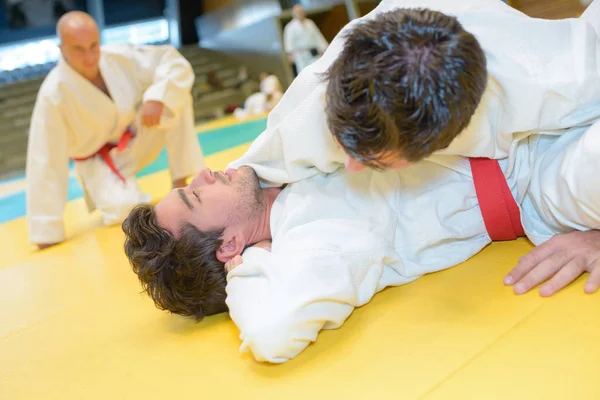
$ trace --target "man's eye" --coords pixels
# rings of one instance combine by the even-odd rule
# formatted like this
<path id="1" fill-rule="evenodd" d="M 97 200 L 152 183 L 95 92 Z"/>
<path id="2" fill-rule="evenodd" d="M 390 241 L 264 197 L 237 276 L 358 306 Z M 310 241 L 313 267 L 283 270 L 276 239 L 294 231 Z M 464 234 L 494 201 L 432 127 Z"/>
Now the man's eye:
<path id="1" fill-rule="evenodd" d="M 193 192 L 192 190 L 193 195 L 195 196 L 199 203 L 200 202 L 201 202 L 200 198 L 199 197 L 194 190 Z"/>

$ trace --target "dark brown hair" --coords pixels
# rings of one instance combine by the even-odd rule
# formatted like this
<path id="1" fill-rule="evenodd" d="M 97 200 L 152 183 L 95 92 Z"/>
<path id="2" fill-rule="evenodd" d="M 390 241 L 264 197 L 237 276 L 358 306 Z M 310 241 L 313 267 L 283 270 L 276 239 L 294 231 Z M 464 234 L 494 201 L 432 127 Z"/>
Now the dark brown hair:
<path id="1" fill-rule="evenodd" d="M 181 315 L 194 317 L 199 320 L 206 316 L 228 311 L 225 301 L 226 274 L 223 263 L 217 260 L 216 253 L 222 242 L 221 238 L 222 231 L 202 232 L 190 224 L 182 227 L 177 239 L 173 234 L 158 224 L 154 205 L 143 204 L 135 207 L 123 223 L 122 228 L 125 234 L 125 252 L 144 289 L 154 301 L 157 308 Z"/>
<path id="2" fill-rule="evenodd" d="M 407 161 L 418 161 L 447 146 L 469 123 L 482 97 L 487 82 L 486 59 L 482 49 L 474 36 L 464 30 L 455 17 L 425 9 L 397 9 L 377 16 L 373 19 L 359 24 L 346 35 L 344 49 L 325 75 L 328 81 L 326 110 L 329 128 L 348 155 L 374 168 L 384 168 L 373 158 L 379 153 L 387 151 L 397 152 Z"/>

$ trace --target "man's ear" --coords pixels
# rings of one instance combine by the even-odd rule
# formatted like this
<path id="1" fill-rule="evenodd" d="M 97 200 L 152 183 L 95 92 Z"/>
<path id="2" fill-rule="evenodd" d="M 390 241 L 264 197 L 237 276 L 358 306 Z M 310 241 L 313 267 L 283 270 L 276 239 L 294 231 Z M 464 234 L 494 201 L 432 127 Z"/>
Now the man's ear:
<path id="1" fill-rule="evenodd" d="M 237 255 L 241 255 L 243 251 L 245 246 L 245 242 L 241 236 L 242 235 L 236 235 L 228 238 L 224 238 L 223 242 L 219 248 L 216 253 L 216 257 L 220 262 L 225 263 L 232 259 Z"/>

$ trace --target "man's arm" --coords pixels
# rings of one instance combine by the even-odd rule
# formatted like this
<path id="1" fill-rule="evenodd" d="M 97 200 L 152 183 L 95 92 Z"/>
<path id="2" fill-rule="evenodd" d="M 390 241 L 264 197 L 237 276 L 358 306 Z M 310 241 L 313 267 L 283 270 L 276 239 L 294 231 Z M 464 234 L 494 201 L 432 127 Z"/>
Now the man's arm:
<path id="1" fill-rule="evenodd" d="M 384 266 L 381 250 L 382 240 L 357 226 L 341 224 L 337 221 L 321 221 L 298 228 L 283 240 L 274 240 L 272 252 L 258 248 L 250 248 L 243 254 L 243 262 L 228 274 L 227 301 L 231 318 L 240 330 L 241 351 L 251 352 L 258 361 L 281 363 L 293 358 L 316 340 L 321 329 L 334 329 L 340 327 L 356 307 L 367 303 L 377 291 Z M 415 278 L 405 278 L 405 283 Z"/>
<path id="2" fill-rule="evenodd" d="M 530 174 L 531 179 L 527 192 L 527 200 L 523 207 L 524 225 L 533 242 L 540 246 L 521 259 L 516 267 L 506 278 L 505 283 L 514 286 L 515 293 L 523 294 L 542 282 L 548 281 L 540 287 L 540 295 L 550 296 L 570 283 L 587 271 L 591 274 L 585 289 L 589 293 L 595 292 L 600 284 L 600 272 L 596 261 L 600 256 L 600 186 L 594 184 L 594 178 L 600 169 L 600 121 L 590 127 L 565 133 L 546 148 L 542 147 L 544 143 L 539 144 L 534 153 L 535 162 Z M 555 236 L 558 232 L 572 232 Z"/>
<path id="3" fill-rule="evenodd" d="M 294 62 L 294 57 L 293 38 L 292 25 L 291 27 L 289 23 L 284 27 L 283 37 L 284 35 L 284 51 L 286 52 L 288 59 L 290 62 Z"/>
<path id="4" fill-rule="evenodd" d="M 173 46 L 167 45 L 159 46 L 131 46 L 132 56 L 138 70 L 138 77 L 144 86 L 148 86 L 143 96 L 143 102 L 159 102 L 163 104 L 174 114 L 188 101 L 195 78 L 194 71 L 190 64 Z"/>
<path id="5" fill-rule="evenodd" d="M 43 248 L 63 241 L 65 237 L 63 219 L 65 205 L 67 201 L 68 181 L 68 159 L 67 128 L 64 122 L 60 108 L 42 96 L 38 96 L 34 109 L 30 126 L 27 156 L 26 175 L 27 196 L 26 201 L 30 241 Z"/>
<path id="6" fill-rule="evenodd" d="M 324 327 L 336 328 L 341 326 L 355 308 L 348 300 L 341 301 L 340 297 L 352 297 L 353 285 L 348 282 L 347 272 L 338 271 L 344 267 L 329 254 L 319 254 L 321 250 L 315 250 L 311 253 L 291 254 L 272 253 L 264 249 L 250 248 L 244 254 L 244 262 L 228 274 L 227 301 L 230 316 L 239 329 L 242 342 L 240 352 L 251 352 L 257 361 L 275 363 L 282 363 L 295 357 L 309 345 L 316 340 L 319 333 Z M 340 272 L 338 277 L 336 271 Z"/>
<path id="7" fill-rule="evenodd" d="M 300 104 L 289 104 L 296 102 L 297 96 L 301 97 L 307 88 L 292 85 L 284 95 L 271 113 L 267 124 L 267 128 L 251 145 L 247 152 L 239 159 L 231 163 L 228 167 L 235 168 L 247 165 L 253 168 L 261 179 L 270 186 L 280 186 L 284 184 L 296 182 L 324 173 L 331 173 L 342 167 L 345 159 L 344 153 L 336 144 L 328 129 L 324 111 L 325 89 L 324 84 L 310 92 Z M 279 121 L 274 115 L 282 117 Z"/>

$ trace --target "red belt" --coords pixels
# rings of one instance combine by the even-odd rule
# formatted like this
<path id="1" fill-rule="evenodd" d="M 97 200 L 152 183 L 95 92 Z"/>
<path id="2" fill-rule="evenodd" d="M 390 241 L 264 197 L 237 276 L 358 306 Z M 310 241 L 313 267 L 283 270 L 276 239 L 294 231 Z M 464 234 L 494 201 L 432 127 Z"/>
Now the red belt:
<path id="1" fill-rule="evenodd" d="M 80 158 L 73 158 L 74 161 L 84 161 L 96 156 L 99 155 L 108 166 L 114 174 L 118 176 L 124 184 L 126 180 L 119 171 L 116 167 L 113 160 L 110 155 L 110 150 L 116 147 L 119 152 L 123 151 L 126 147 L 128 143 L 134 136 L 134 134 L 128 130 L 122 135 L 122 136 L 117 144 L 108 143 L 103 146 L 95 153 L 89 156 Z"/>
<path id="2" fill-rule="evenodd" d="M 521 222 L 520 211 L 507 183 L 504 175 L 497 160 L 485 158 L 469 158 L 470 162 L 477 196 L 485 225 L 490 238 L 495 241 L 512 240 L 525 235 Z"/>

